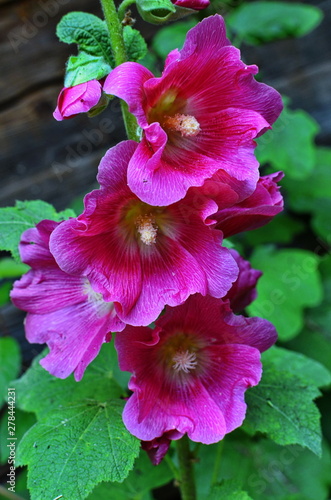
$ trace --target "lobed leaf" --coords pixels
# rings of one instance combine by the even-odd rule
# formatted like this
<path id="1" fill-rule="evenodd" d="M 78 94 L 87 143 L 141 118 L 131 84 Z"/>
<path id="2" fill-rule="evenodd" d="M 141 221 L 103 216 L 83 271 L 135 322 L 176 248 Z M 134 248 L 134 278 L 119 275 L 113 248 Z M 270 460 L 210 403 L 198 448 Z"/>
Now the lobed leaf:
<path id="1" fill-rule="evenodd" d="M 288 178 L 299 180 L 305 179 L 310 175 L 314 168 L 316 163 L 316 149 L 314 141 L 319 129 L 316 121 L 307 113 L 302 110 L 297 110 L 293 111 L 285 108 L 271 130 L 267 131 L 264 135 L 257 140 L 258 146 L 256 150 L 258 161 L 262 164 L 268 163 L 272 166 L 274 171 L 283 170 Z"/>
<path id="2" fill-rule="evenodd" d="M 319 411 L 313 401 L 320 393 L 317 387 L 329 384 L 331 380 L 330 372 L 320 364 L 300 354 L 274 347 L 262 355 L 263 367 L 263 376 L 259 385 L 246 392 L 247 413 L 243 428 L 249 433 L 262 432 L 279 444 L 283 445 L 298 444 L 308 448 L 317 455 L 321 455 L 321 435 Z"/>
<path id="3" fill-rule="evenodd" d="M 75 43 L 78 45 L 79 49 L 91 55 L 96 56 L 103 57 L 104 61 L 108 63 L 112 67 L 114 67 L 114 62 L 110 44 L 108 31 L 105 22 L 98 17 L 92 14 L 83 12 L 70 12 L 63 17 L 57 26 L 56 33 L 58 37 L 62 42 L 70 44 Z"/>
<path id="4" fill-rule="evenodd" d="M 167 483 L 173 478 L 173 474 L 166 462 L 163 461 L 156 467 L 151 463 L 147 455 L 144 451 L 141 451 L 139 458 L 136 460 L 134 468 L 122 483 L 103 483 L 97 486 L 89 496 L 87 500 L 107 500 L 111 499 L 122 500 L 139 500 L 152 489 L 157 488 Z"/>
<path id="5" fill-rule="evenodd" d="M 71 402 L 93 399 L 101 401 L 107 400 L 111 398 L 118 398 L 125 394 L 123 390 L 113 377 L 113 371 L 116 367 L 116 360 L 114 356 L 112 347 L 108 344 L 104 344 L 98 356 L 88 367 L 81 382 L 74 381 L 73 375 L 63 380 L 55 377 L 48 373 L 39 363 L 40 358 L 46 356 L 46 351 L 36 358 L 32 365 L 22 377 L 15 382 L 19 407 L 23 410 L 36 413 L 39 419 L 49 412 L 52 408 L 56 409 Z"/>
<path id="6" fill-rule="evenodd" d="M 0 250 L 6 250 L 11 252 L 14 259 L 18 262 L 20 262 L 18 247 L 22 233 L 27 229 L 33 227 L 39 222 L 44 219 L 49 219 L 57 221 L 61 221 L 75 215 L 72 210 L 67 210 L 57 213 L 53 206 L 40 200 L 35 200 L 31 201 L 17 201 L 15 207 L 10 207 L 0 208 Z"/>
<path id="7" fill-rule="evenodd" d="M 97 483 L 104 481 L 123 481 L 131 470 L 135 459 L 139 453 L 140 442 L 125 430 L 121 417 L 124 401 L 114 401 L 100 402 L 93 400 L 86 403 L 78 402 L 57 409 L 53 409 L 32 427 L 25 435 L 19 445 L 17 452 L 17 465 L 28 465 L 28 486 L 33 500 L 45 500 L 45 498 L 55 498 L 62 495 L 63 499 L 85 500 Z"/>
<path id="8" fill-rule="evenodd" d="M 257 285 L 258 297 L 247 309 L 251 316 L 259 316 L 269 320 L 275 325 L 280 339 L 284 341 L 294 338 L 302 329 L 304 322 L 303 311 L 304 307 L 310 307 L 318 305 L 321 301 L 323 295 L 320 277 L 317 267 L 319 262 L 318 256 L 311 252 L 305 250 L 293 249 L 276 250 L 271 247 L 260 247 L 254 251 L 251 260 L 251 266 L 264 272 Z"/>

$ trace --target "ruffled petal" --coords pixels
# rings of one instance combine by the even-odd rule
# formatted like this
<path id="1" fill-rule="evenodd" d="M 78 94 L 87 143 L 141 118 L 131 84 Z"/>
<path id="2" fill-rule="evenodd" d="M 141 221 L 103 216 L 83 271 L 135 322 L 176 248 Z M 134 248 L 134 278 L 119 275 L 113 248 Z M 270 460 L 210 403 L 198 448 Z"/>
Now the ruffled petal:
<path id="1" fill-rule="evenodd" d="M 146 104 L 146 99 L 144 91 L 144 83 L 149 79 L 155 77 L 146 67 L 134 62 L 126 62 L 115 68 L 112 71 L 107 77 L 104 84 L 103 89 L 105 93 L 116 96 L 126 101 L 129 107 L 129 111 L 136 116 L 139 125 L 143 127 L 147 125 L 144 111 Z"/>
<path id="2" fill-rule="evenodd" d="M 232 345 L 227 344 L 216 348 L 214 346 L 208 349 L 210 357 L 210 364 L 207 377 L 202 377 L 202 382 L 209 396 L 212 397 L 224 416 L 227 433 L 242 425 L 246 412 L 246 405 L 244 399 L 244 393 L 249 387 L 257 385 L 261 379 L 262 371 L 262 367 L 260 359 L 260 352 L 256 349 L 248 345 Z"/>

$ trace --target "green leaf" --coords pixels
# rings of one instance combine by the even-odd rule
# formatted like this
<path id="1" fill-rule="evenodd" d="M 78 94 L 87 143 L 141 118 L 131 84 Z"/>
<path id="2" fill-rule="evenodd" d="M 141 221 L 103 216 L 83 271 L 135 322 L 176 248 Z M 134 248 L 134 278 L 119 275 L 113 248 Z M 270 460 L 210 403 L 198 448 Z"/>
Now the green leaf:
<path id="1" fill-rule="evenodd" d="M 300 37 L 312 31 L 321 21 L 323 17 L 322 11 L 316 7 L 299 3 L 293 3 L 266 1 L 256 1 L 251 3 L 245 3 L 231 13 L 227 18 L 227 24 L 231 30 L 235 32 L 239 39 L 250 45 L 260 45 L 275 40 L 292 37 Z"/>
<path id="2" fill-rule="evenodd" d="M 21 355 L 19 345 L 17 341 L 13 338 L 9 337 L 2 337 L 0 340 L 0 364 L 1 368 L 0 373 L 0 408 L 4 402 L 7 398 L 9 384 L 18 374 L 20 370 L 21 364 Z M 12 385 L 9 387 L 13 387 Z"/>
<path id="3" fill-rule="evenodd" d="M 295 219 L 284 213 L 279 213 L 271 222 L 260 228 L 253 231 L 247 231 L 244 235 L 248 243 L 253 247 L 267 243 L 291 243 L 296 235 L 302 232 L 305 227 L 302 221 L 298 219 Z"/>
<path id="4" fill-rule="evenodd" d="M 182 22 L 160 29 L 157 33 L 153 38 L 152 47 L 155 52 L 160 58 L 165 59 L 169 52 L 177 48 L 181 49 L 184 43 L 185 38 L 188 30 L 195 26 L 198 21 L 194 19 L 189 19 L 188 21 Z"/>
<path id="5" fill-rule="evenodd" d="M 135 464 L 134 468 L 122 483 L 103 483 L 97 486 L 89 496 L 87 500 L 107 500 L 111 499 L 122 500 L 139 500 L 152 489 L 157 488 L 167 483 L 173 478 L 173 474 L 165 461 L 156 467 L 152 465 L 145 451 L 141 451 L 140 455 Z"/>
<path id="6" fill-rule="evenodd" d="M 326 500 L 331 482 L 330 470 L 331 466 L 330 452 L 327 445 L 323 445 L 323 454 L 321 459 L 308 450 L 297 445 L 285 446 L 280 446 L 270 440 L 256 436 L 254 441 L 241 431 L 237 430 L 230 434 L 220 443 L 208 446 L 202 445 L 199 449 L 199 461 L 195 466 L 196 480 L 199 499 L 207 498 L 204 485 L 209 483 L 217 462 L 219 446 L 223 446 L 220 464 L 216 471 L 216 481 L 235 481 L 242 490 L 246 491 L 253 500 Z M 229 498 L 225 495 L 217 497 L 217 500 Z"/>
<path id="7" fill-rule="evenodd" d="M 330 328 L 331 320 L 331 311 L 330 307 L 331 299 L 331 255 L 324 255 L 319 269 L 322 275 L 324 294 L 323 302 L 319 306 L 307 310 L 305 316 L 305 327 L 298 337 L 288 343 L 290 349 L 298 350 L 304 354 L 308 355 L 314 359 L 320 362 L 331 371 L 331 332 Z"/>
<path id="8" fill-rule="evenodd" d="M 228 480 L 219 485 L 214 486 L 207 499 L 208 500 L 219 500 L 223 498 L 227 500 L 252 500 L 252 499 L 247 492 L 241 490 L 240 486 L 238 486 L 238 482 L 235 480 Z"/>
<path id="9" fill-rule="evenodd" d="M 104 61 L 108 63 L 112 67 L 114 67 L 114 62 L 111 49 L 107 27 L 104 21 L 92 14 L 83 12 L 70 12 L 63 17 L 57 26 L 56 33 L 58 37 L 62 42 L 70 44 L 75 43 L 77 44 L 80 50 L 94 56 L 103 57 Z"/>
<path id="10" fill-rule="evenodd" d="M 144 39 L 138 30 L 136 30 L 129 26 L 125 26 L 123 30 L 123 34 L 126 51 L 128 59 L 135 62 L 140 60 L 146 55 L 147 49 L 147 45 Z"/>
<path id="11" fill-rule="evenodd" d="M 36 418 L 34 414 L 30 413 L 23 412 L 16 408 L 15 411 L 15 419 L 14 423 L 15 427 L 15 436 L 17 443 L 21 440 L 23 436 L 36 422 Z M 0 441 L 0 463 L 3 464 L 8 461 L 9 453 L 9 447 L 7 446 L 8 440 L 4 437 L 10 437 L 8 433 L 8 417 L 7 413 L 4 413 L 1 420 L 0 425 L 0 430 L 1 434 L 4 438 Z"/>
<path id="12" fill-rule="evenodd" d="M 29 469 L 28 476 L 28 486 L 34 500 L 42 500 L 54 498 L 60 495 L 67 499 L 84 500 L 92 490 L 96 484 L 102 481 L 123 481 L 131 470 L 135 459 L 139 453 L 140 441 L 135 438 L 125 429 L 122 418 L 123 401 L 114 401 L 100 402 L 92 400 L 85 403 L 76 403 L 57 409 L 53 409 L 27 432 L 20 443 L 17 452 L 17 464 L 22 465 L 27 464 Z"/>
<path id="13" fill-rule="evenodd" d="M 117 359 L 113 356 L 113 350 L 109 344 L 104 344 L 98 356 L 88 367 L 81 381 L 76 383 L 72 375 L 64 380 L 54 377 L 41 367 L 39 360 L 46 355 L 46 350 L 35 359 L 30 369 L 18 380 L 14 382 L 16 388 L 19 407 L 24 411 L 35 412 L 39 418 L 43 417 L 52 408 L 57 408 L 70 402 L 92 399 L 102 401 L 111 398 L 118 398 L 125 394 L 123 390 L 113 378 L 113 368 Z"/>
<path id="14" fill-rule="evenodd" d="M 30 269 L 27 265 L 19 262 L 19 263 L 10 258 L 4 258 L 0 260 L 0 279 L 9 278 L 14 278 L 19 277 Z"/>
<path id="15" fill-rule="evenodd" d="M 299 180 L 306 179 L 311 173 L 316 163 L 316 151 L 314 139 L 319 129 L 316 121 L 307 113 L 301 110 L 292 111 L 285 108 L 271 130 L 267 131 L 264 135 L 257 140 L 258 146 L 256 150 L 256 154 L 258 159 L 261 164 L 269 163 L 273 168 L 273 170 L 283 170 L 288 178 Z"/>
<path id="16" fill-rule="evenodd" d="M 318 362 L 300 353 L 291 351 L 290 350 L 274 346 L 263 354 L 263 363 L 272 364 L 275 369 L 284 370 L 285 366 L 287 371 L 293 375 L 298 376 L 304 383 L 318 387 L 324 387 L 331 384 L 331 372 Z"/>
<path id="17" fill-rule="evenodd" d="M 319 206 L 320 200 L 327 200 L 331 198 L 331 148 L 316 148 L 316 163 L 313 170 L 307 178 L 303 180 L 293 179 L 287 175 L 282 182 L 288 194 L 288 202 L 290 207 L 294 210 L 301 213 L 312 212 L 319 212 Z"/>
<path id="18" fill-rule="evenodd" d="M 251 316 L 259 316 L 269 320 L 275 325 L 280 339 L 284 341 L 294 338 L 300 331 L 304 325 L 303 314 L 304 307 L 319 305 L 322 299 L 322 289 L 320 277 L 317 267 L 319 262 L 318 256 L 306 250 L 294 249 L 276 250 L 271 247 L 262 247 L 254 251 L 251 260 L 252 266 L 264 272 L 257 285 L 258 297 L 247 309 Z"/>
<path id="19" fill-rule="evenodd" d="M 266 434 L 277 443 L 282 445 L 297 444 L 308 448 L 317 455 L 321 456 L 321 441 L 320 418 L 319 411 L 312 401 L 321 394 L 316 387 L 330 382 L 330 373 L 320 364 L 302 355 L 281 349 L 273 348 L 262 355 L 263 367 L 263 376 L 259 385 L 247 391 L 245 399 L 248 407 L 243 429 L 250 433 L 261 432 Z"/>
<path id="20" fill-rule="evenodd" d="M 0 285 L 0 306 L 2 306 L 10 302 L 10 292 L 12 288 L 12 283 L 8 282 L 6 282 Z"/>
<path id="21" fill-rule="evenodd" d="M 67 210 L 57 213 L 52 205 L 49 204 L 40 200 L 34 200 L 32 201 L 17 201 L 15 207 L 10 207 L 0 208 L 0 250 L 6 250 L 11 252 L 14 259 L 18 262 L 20 262 L 18 246 L 22 233 L 27 229 L 33 227 L 39 222 L 44 219 L 49 219 L 57 221 L 61 221 L 75 215 L 72 210 Z"/>
<path id="22" fill-rule="evenodd" d="M 82 51 L 76 56 L 70 56 L 67 63 L 64 85 L 66 87 L 71 87 L 94 79 L 98 80 L 109 74 L 112 68 L 105 60 L 103 56 L 95 56 Z"/>

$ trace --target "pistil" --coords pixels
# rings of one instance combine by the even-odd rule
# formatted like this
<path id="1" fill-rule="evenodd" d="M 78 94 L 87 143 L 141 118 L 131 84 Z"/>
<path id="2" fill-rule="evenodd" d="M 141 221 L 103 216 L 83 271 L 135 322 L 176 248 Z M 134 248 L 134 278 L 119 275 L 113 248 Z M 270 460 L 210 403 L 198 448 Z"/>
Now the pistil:
<path id="1" fill-rule="evenodd" d="M 163 125 L 166 129 L 171 129 L 169 130 L 180 132 L 181 135 L 185 137 L 193 137 L 197 135 L 200 131 L 200 125 L 196 118 L 193 116 L 182 114 L 177 113 L 172 116 L 166 116 Z"/>

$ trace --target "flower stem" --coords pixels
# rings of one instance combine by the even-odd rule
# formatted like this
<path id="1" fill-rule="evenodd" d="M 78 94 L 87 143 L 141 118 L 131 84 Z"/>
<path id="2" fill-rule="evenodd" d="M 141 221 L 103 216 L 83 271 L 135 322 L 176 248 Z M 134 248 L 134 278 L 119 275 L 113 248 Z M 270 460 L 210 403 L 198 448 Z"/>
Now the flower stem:
<path id="1" fill-rule="evenodd" d="M 115 62 L 115 67 L 127 61 L 127 56 L 124 41 L 123 32 L 123 28 L 119 19 L 115 5 L 113 0 L 100 0 L 108 30 L 113 54 Z M 137 140 L 137 123 L 135 117 L 129 112 L 127 104 L 123 101 L 121 101 L 121 108 L 127 135 L 129 139 Z"/>
<path id="2" fill-rule="evenodd" d="M 180 482 L 179 486 L 181 492 L 182 500 L 196 500 L 196 493 L 194 473 L 193 468 L 192 455 L 189 448 L 189 439 L 185 434 L 181 439 L 177 441 L 177 450 L 179 463 L 180 477 Z"/>
<path id="3" fill-rule="evenodd" d="M 118 10 L 118 16 L 121 21 L 124 17 L 126 10 L 127 12 L 128 7 L 136 2 L 136 0 L 123 0 L 121 4 L 119 5 Z"/>

